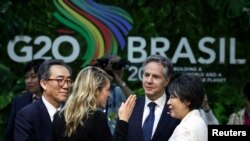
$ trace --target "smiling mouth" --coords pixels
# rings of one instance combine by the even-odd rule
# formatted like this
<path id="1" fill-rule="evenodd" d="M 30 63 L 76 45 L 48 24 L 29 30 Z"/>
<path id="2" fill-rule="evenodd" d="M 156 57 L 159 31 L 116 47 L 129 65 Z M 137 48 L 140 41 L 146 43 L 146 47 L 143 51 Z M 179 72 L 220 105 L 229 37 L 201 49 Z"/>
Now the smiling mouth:
<path id="1" fill-rule="evenodd" d="M 170 113 L 174 110 L 172 108 L 168 107 L 169 111 L 168 113 Z"/>
<path id="2" fill-rule="evenodd" d="M 145 86 L 146 90 L 150 91 L 154 89 L 150 87 L 146 87 Z"/>
<path id="3" fill-rule="evenodd" d="M 66 92 L 61 92 L 62 95 L 67 96 L 68 96 L 68 93 Z"/>

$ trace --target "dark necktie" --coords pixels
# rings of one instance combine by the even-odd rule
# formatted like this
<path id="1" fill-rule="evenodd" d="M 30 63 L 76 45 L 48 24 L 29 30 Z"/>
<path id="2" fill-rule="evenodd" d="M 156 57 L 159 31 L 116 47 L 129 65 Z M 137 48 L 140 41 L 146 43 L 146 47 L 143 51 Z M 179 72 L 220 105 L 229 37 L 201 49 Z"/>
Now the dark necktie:
<path id="1" fill-rule="evenodd" d="M 143 125 L 143 130 L 142 128 L 143 132 L 143 141 L 150 141 L 151 139 L 151 138 L 153 127 L 155 115 L 154 116 L 155 105 L 157 105 L 153 102 L 150 102 L 148 105 L 150 109 L 150 112 Z"/>
<path id="2" fill-rule="evenodd" d="M 39 98 L 35 96 L 33 98 L 33 102 L 37 101 Z"/>

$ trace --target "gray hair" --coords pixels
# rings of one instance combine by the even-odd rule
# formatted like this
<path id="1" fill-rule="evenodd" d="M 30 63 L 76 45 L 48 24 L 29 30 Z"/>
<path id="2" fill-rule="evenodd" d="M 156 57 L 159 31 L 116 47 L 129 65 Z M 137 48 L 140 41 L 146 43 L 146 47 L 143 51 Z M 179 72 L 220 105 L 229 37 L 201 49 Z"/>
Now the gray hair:
<path id="1" fill-rule="evenodd" d="M 148 58 L 144 61 L 143 66 L 143 71 L 145 67 L 148 63 L 153 62 L 155 62 L 160 64 L 163 65 L 164 69 L 163 70 L 163 75 L 164 75 L 166 79 L 171 79 L 173 74 L 173 65 L 170 59 L 169 58 L 158 55 L 150 55 L 152 56 L 148 56 Z"/>

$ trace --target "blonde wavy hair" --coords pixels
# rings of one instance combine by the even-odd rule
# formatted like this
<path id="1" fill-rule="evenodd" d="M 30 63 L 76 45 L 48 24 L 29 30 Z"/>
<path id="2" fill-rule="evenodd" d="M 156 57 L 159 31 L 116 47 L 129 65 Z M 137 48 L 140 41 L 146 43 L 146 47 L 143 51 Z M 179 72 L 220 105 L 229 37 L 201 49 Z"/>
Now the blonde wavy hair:
<path id="1" fill-rule="evenodd" d="M 71 90 L 70 95 L 61 113 L 63 112 L 65 118 L 66 124 L 65 136 L 70 137 L 76 130 L 79 125 L 85 126 L 83 125 L 84 121 L 88 119 L 89 115 L 94 113 L 94 112 L 99 106 L 96 96 L 98 91 L 100 91 L 108 82 L 112 80 L 111 76 L 109 75 L 103 70 L 97 67 L 92 66 L 88 66 L 80 71 L 78 74 L 74 83 Z"/>

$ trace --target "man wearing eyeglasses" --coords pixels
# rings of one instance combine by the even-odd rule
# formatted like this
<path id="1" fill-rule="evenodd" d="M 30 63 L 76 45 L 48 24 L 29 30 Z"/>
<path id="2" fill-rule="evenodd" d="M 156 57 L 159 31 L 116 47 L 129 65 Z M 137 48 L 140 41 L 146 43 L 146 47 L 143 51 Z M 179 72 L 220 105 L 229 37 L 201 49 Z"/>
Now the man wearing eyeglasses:
<path id="1" fill-rule="evenodd" d="M 60 60 L 55 59 L 51 59 L 45 61 L 40 67 L 38 72 L 38 76 L 41 88 L 43 94 L 41 98 L 35 102 L 21 109 L 17 114 L 15 123 L 14 136 L 14 141 L 52 141 L 52 123 L 54 114 L 60 109 L 62 105 L 66 100 L 68 96 L 68 92 L 71 86 L 72 82 L 71 78 L 72 76 L 72 71 L 70 67 Z"/>

